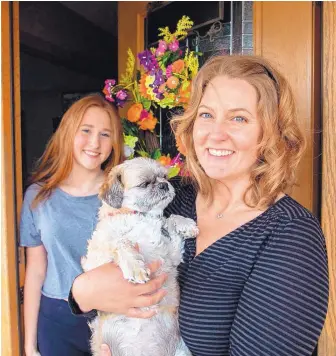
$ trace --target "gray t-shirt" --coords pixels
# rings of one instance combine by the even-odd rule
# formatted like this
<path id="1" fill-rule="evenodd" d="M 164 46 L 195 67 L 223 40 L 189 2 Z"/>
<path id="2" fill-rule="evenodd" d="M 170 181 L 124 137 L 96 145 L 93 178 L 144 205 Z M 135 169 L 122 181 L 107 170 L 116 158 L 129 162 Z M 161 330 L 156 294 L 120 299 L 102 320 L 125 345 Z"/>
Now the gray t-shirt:
<path id="1" fill-rule="evenodd" d="M 20 232 L 20 246 L 31 247 L 39 246 L 43 244 L 47 252 L 47 260 L 48 262 L 46 276 L 42 290 L 42 294 L 48 297 L 60 299 L 67 299 L 74 278 L 82 272 L 80 261 L 81 257 L 86 255 L 87 246 L 87 242 L 90 238 L 96 226 L 99 208 L 102 204 L 97 195 L 93 195 L 82 197 L 73 196 L 65 192 L 59 188 L 56 188 L 48 199 L 39 204 L 35 209 L 31 207 L 32 202 L 39 190 L 39 185 L 33 184 L 26 191 L 21 213 Z"/>

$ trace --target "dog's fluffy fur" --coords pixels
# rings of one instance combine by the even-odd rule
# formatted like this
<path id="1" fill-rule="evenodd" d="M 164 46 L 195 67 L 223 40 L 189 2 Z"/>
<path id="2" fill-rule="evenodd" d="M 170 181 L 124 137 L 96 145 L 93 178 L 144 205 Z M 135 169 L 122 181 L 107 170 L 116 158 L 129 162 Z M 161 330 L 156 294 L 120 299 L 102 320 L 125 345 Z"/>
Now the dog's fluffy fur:
<path id="1" fill-rule="evenodd" d="M 113 356 L 185 356 L 190 355 L 179 334 L 177 310 L 179 303 L 179 290 L 177 280 L 177 266 L 182 261 L 183 239 L 197 236 L 198 231 L 194 221 L 177 215 L 172 215 L 166 220 L 163 216 L 163 210 L 171 202 L 175 195 L 173 187 L 167 180 L 167 172 L 165 168 L 154 160 L 142 158 L 134 158 L 112 169 L 100 193 L 103 204 L 99 215 L 100 219 L 91 239 L 88 244 L 87 256 L 82 259 L 82 265 L 85 272 L 108 262 L 113 262 L 119 265 L 125 278 L 130 282 L 139 283 L 146 283 L 149 279 L 149 270 L 145 267 L 149 263 L 156 260 L 161 260 L 163 264 L 158 273 L 164 272 L 169 276 L 164 287 L 168 292 L 158 306 L 158 313 L 150 319 L 139 319 L 99 312 L 97 317 L 91 324 L 93 335 L 91 344 L 94 355 L 100 355 L 100 348 L 102 343 L 108 343 Z M 111 216 L 110 209 L 123 209 L 124 213 Z M 139 247 L 139 252 L 135 247 L 136 242 Z M 126 213 L 133 210 L 137 213 Z"/>

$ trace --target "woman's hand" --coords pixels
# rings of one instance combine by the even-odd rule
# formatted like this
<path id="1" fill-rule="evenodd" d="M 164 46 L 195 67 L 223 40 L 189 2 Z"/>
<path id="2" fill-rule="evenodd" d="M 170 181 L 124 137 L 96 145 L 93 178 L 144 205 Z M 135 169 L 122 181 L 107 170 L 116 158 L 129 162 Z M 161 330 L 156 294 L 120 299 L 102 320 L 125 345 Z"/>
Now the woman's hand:
<path id="1" fill-rule="evenodd" d="M 82 311 L 87 312 L 93 309 L 118 314 L 122 314 L 129 317 L 144 318 L 150 318 L 156 313 L 156 309 L 144 310 L 138 308 L 149 307 L 159 303 L 166 293 L 166 291 L 160 289 L 166 280 L 167 276 L 163 274 L 150 280 L 150 281 L 144 284 L 133 284 L 124 279 L 121 271 L 119 267 L 112 263 L 107 263 L 97 268 L 82 274 L 76 278 L 73 284 L 72 291 L 73 296 Z M 154 262 L 148 266 L 152 274 L 158 270 L 160 266 L 160 262 Z"/>
<path id="2" fill-rule="evenodd" d="M 112 356 L 111 352 L 107 344 L 103 344 L 101 347 L 101 352 L 100 356 Z"/>

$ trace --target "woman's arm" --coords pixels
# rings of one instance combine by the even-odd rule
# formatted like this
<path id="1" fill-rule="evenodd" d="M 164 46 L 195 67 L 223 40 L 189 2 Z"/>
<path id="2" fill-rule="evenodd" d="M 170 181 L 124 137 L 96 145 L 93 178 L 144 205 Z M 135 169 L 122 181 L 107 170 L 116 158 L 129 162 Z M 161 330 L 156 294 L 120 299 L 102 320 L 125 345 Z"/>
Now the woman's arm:
<path id="1" fill-rule="evenodd" d="M 33 356 L 37 349 L 37 326 L 41 295 L 41 289 L 45 279 L 47 263 L 47 255 L 44 246 L 42 245 L 35 247 L 30 247 L 26 248 L 26 260 L 27 258 L 24 292 L 24 317 L 25 339 L 25 350 L 26 356 Z"/>
<path id="2" fill-rule="evenodd" d="M 265 356 L 311 356 L 316 345 L 324 323 L 327 310 L 328 298 L 328 273 L 327 258 L 324 240 L 321 230 L 317 222 L 312 218 L 297 218 L 288 222 L 284 230 L 272 236 L 258 258 L 243 290 L 232 327 L 230 337 L 230 356 L 256 355 Z"/>
<path id="3" fill-rule="evenodd" d="M 156 277 L 144 284 L 134 284 L 125 280 L 119 267 L 112 263 L 108 263 L 82 274 L 75 279 L 72 288 L 72 295 L 82 312 L 86 313 L 93 309 L 140 318 L 147 318 L 151 317 L 156 313 L 155 309 L 141 310 L 140 308 L 153 306 L 158 303 L 166 295 L 166 291 L 160 287 L 162 287 L 168 275 L 162 274 Z M 153 275 L 160 267 L 160 262 L 153 262 L 148 267 Z"/>

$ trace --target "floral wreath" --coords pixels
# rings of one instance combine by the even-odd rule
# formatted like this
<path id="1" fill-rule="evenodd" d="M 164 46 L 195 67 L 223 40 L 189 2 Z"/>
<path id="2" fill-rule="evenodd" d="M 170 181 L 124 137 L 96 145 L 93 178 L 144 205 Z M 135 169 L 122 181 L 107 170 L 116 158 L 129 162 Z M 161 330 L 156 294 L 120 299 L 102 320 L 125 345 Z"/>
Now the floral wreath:
<path id="1" fill-rule="evenodd" d="M 183 168 L 183 157 L 187 153 L 178 139 L 176 145 L 179 152 L 177 156 L 172 158 L 168 155 L 163 154 L 160 149 L 155 129 L 159 123 L 155 115 L 158 108 L 166 108 L 170 109 L 178 107 L 185 108 L 190 98 L 191 82 L 196 75 L 199 67 L 198 57 L 202 53 L 181 49 L 180 42 L 186 38 L 194 23 L 188 16 L 184 16 L 178 21 L 175 33 L 171 33 L 168 27 L 160 28 L 158 36 L 162 38 L 158 41 L 158 45 L 137 54 L 137 59 L 139 60 L 140 70 L 136 70 L 136 60 L 131 50 L 128 48 L 128 56 L 125 74 L 121 76 L 119 83 L 112 79 L 106 79 L 103 91 L 107 100 L 114 103 L 118 107 L 122 107 L 128 102 L 132 103 L 127 112 L 127 117 L 122 119 L 124 134 L 125 155 L 128 159 L 137 156 L 150 157 L 158 161 L 168 168 L 168 174 L 170 178 L 179 174 L 183 175 L 187 174 Z"/>

